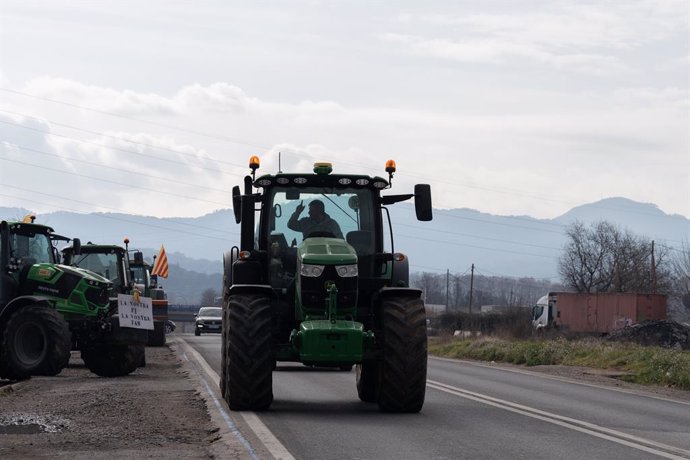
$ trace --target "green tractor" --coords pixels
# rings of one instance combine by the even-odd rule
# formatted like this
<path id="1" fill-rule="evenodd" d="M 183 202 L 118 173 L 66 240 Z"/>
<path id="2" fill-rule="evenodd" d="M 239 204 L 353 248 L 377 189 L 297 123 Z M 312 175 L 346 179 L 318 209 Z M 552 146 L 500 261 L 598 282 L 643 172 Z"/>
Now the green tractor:
<path id="1" fill-rule="evenodd" d="M 356 364 L 356 384 L 359 397 L 364 402 L 378 403 L 380 410 L 388 412 L 419 412 L 425 399 L 427 356 L 426 316 L 421 290 L 409 288 L 409 267 L 407 257 L 394 251 L 392 227 L 386 206 L 414 198 L 417 220 L 432 220 L 431 192 L 428 184 L 416 184 L 414 194 L 381 196 L 382 191 L 390 188 L 396 164 L 391 160 L 386 165 L 388 179 L 350 174 L 332 174 L 332 164 L 316 162 L 313 174 L 281 173 L 254 177 L 260 163 L 256 156 L 249 163 L 253 174 L 244 178 L 244 194 L 237 185 L 233 190 L 233 206 L 237 223 L 241 224 L 241 245 L 224 254 L 221 393 L 232 410 L 266 410 L 273 401 L 272 374 L 277 361 L 299 362 L 311 366 L 331 366 L 347 369 Z M 309 217 L 300 217 L 308 205 Z"/>
<path id="2" fill-rule="evenodd" d="M 108 279 L 112 283 L 112 287 L 109 293 L 109 303 L 116 307 L 118 294 L 133 295 L 135 285 L 127 249 L 117 245 L 103 245 L 90 243 L 83 245 L 68 246 L 62 249 L 63 264 L 87 270 Z M 128 369 L 133 365 L 129 361 L 129 357 L 133 355 L 139 367 L 145 366 L 145 344 L 149 330 L 138 330 L 129 334 L 135 335 L 134 340 L 123 342 L 119 348 L 121 353 L 127 357 L 123 362 Z M 79 342 L 80 336 L 75 336 L 73 340 L 73 348 L 79 349 L 87 366 L 92 367 L 87 361 L 91 358 L 92 353 L 84 349 Z M 112 370 L 118 375 L 125 371 Z M 112 363 L 105 362 L 105 366 L 112 367 Z M 105 369 L 95 373 L 109 372 Z M 124 332 L 128 328 L 119 328 Z M 129 241 L 125 239 L 125 245 Z M 93 366 L 99 365 L 93 362 Z"/>
<path id="3" fill-rule="evenodd" d="M 151 275 L 152 266 L 144 260 L 142 251 L 134 251 L 133 258 L 130 262 L 130 267 L 132 271 L 135 285 L 143 294 L 143 295 L 152 299 L 154 322 L 154 329 L 149 331 L 148 340 L 148 346 L 164 346 L 166 342 L 166 331 L 165 326 L 168 319 L 168 302 L 167 295 L 162 287 L 158 283 L 158 279 L 157 275 Z"/>
<path id="4" fill-rule="evenodd" d="M 145 343 L 146 331 L 119 327 L 116 304 L 109 297 L 113 284 L 106 278 L 87 270 L 59 264 L 59 255 L 53 243 L 67 238 L 56 235 L 51 227 L 35 224 L 31 222 L 0 222 L 0 377 L 18 380 L 34 375 L 56 375 L 68 364 L 73 340 L 78 343 L 87 367 L 94 373 L 104 376 L 126 375 L 136 369 L 138 354 L 133 346 Z M 78 254 L 81 244 L 76 238 L 72 244 Z"/>

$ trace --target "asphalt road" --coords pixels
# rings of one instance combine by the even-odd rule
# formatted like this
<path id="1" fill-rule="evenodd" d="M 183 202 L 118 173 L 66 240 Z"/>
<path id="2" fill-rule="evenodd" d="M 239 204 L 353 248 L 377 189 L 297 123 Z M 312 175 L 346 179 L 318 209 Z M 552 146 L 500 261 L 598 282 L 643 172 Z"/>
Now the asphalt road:
<path id="1" fill-rule="evenodd" d="M 608 459 L 690 458 L 690 403 L 592 385 L 574 383 L 532 373 L 498 368 L 481 364 L 435 359 L 429 359 L 426 404 L 420 414 L 384 414 L 379 412 L 377 406 L 360 402 L 356 393 L 354 372 L 308 368 L 294 363 L 280 363 L 273 375 L 275 399 L 270 411 L 257 414 L 262 422 L 295 458 L 342 459 L 455 459 L 459 458 Z M 216 372 L 220 373 L 220 335 L 195 336 L 184 334 L 180 337 L 197 350 Z"/>

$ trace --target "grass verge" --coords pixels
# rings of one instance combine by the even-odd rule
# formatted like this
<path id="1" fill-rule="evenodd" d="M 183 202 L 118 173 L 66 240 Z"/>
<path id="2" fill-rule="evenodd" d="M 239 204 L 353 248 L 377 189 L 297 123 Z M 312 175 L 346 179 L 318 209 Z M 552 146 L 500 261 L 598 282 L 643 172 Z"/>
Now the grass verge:
<path id="1" fill-rule="evenodd" d="M 528 340 L 512 341 L 490 338 L 483 339 L 451 340 L 434 339 L 429 342 L 429 354 L 444 357 L 523 364 L 528 366 L 543 365 L 561 365 L 584 366 L 595 368 L 622 371 L 628 374 L 621 379 L 635 383 L 663 385 L 690 391 L 690 351 L 678 351 L 655 347 L 646 347 L 631 343 L 608 342 L 600 340 L 590 340 L 568 341 L 564 339 L 546 340 Z"/>

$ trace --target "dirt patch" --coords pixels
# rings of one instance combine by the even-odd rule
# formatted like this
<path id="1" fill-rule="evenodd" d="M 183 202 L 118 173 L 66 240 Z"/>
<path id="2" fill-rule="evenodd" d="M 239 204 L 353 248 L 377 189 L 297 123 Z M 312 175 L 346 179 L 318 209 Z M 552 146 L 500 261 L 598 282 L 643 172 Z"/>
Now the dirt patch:
<path id="1" fill-rule="evenodd" d="M 179 360 L 169 348 L 163 347 L 146 349 L 146 366 L 125 377 L 115 378 L 101 378 L 89 372 L 83 365 L 78 353 L 73 353 L 70 366 L 54 377 L 35 377 L 27 381 L 0 389 L 0 458 L 59 458 L 82 459 L 141 458 L 213 458 L 209 448 L 216 439 L 217 428 L 212 424 L 204 402 Z"/>
<path id="2" fill-rule="evenodd" d="M 585 383 L 618 388 L 623 390 L 654 395 L 661 397 L 665 397 L 690 402 L 690 391 L 657 385 L 644 385 L 628 382 L 620 379 L 630 374 L 624 372 L 592 368 L 580 366 L 552 365 L 545 365 L 526 367 L 527 366 L 507 365 L 510 367 L 515 367 L 559 377 L 581 381 Z M 507 366 L 501 362 L 500 366 Z"/>
<path id="3" fill-rule="evenodd" d="M 680 350 L 690 350 L 690 327 L 680 323 L 672 321 L 663 320 L 661 321 L 650 321 L 623 328 L 612 332 L 609 336 L 609 340 L 633 342 L 646 346 L 657 346 Z"/>

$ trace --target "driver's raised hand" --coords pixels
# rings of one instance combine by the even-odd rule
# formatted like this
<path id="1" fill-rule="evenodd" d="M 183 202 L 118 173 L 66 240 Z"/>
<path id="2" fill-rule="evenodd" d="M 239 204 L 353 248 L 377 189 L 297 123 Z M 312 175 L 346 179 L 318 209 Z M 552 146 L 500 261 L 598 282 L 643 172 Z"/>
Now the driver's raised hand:
<path id="1" fill-rule="evenodd" d="M 300 214 L 302 213 L 305 208 L 303 201 L 303 199 L 300 204 L 296 207 L 295 213 L 299 215 Z"/>

